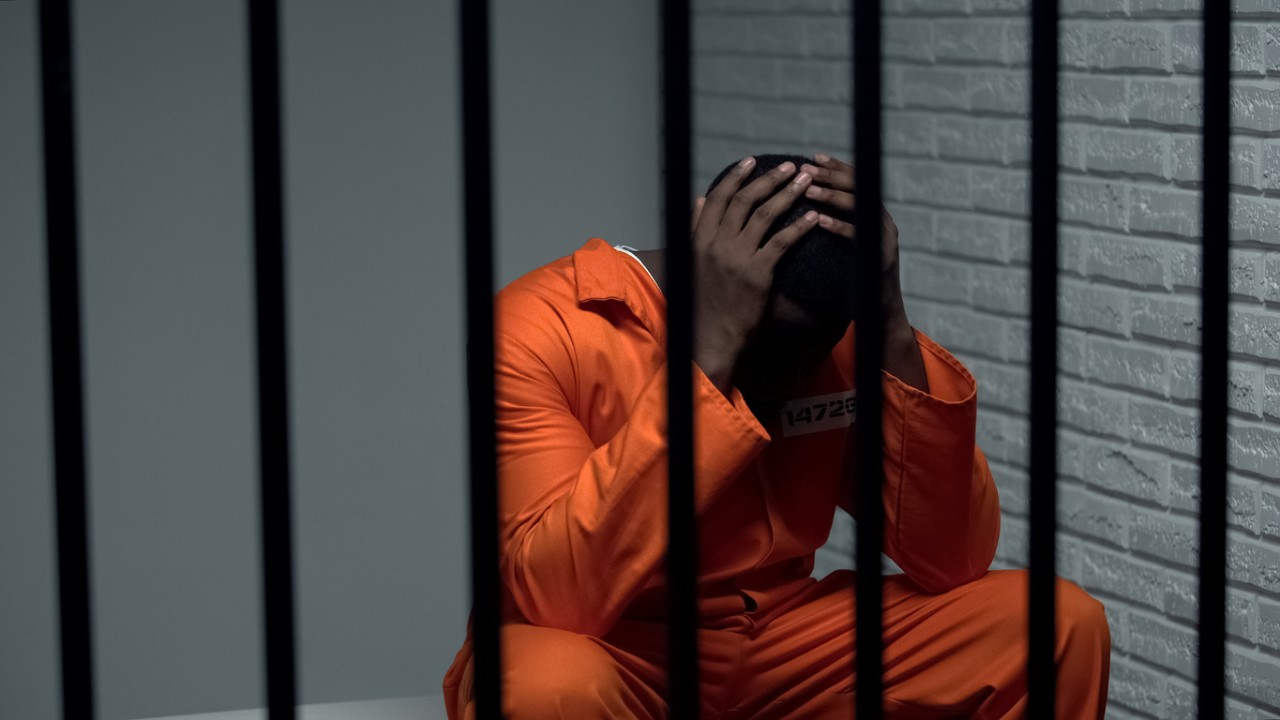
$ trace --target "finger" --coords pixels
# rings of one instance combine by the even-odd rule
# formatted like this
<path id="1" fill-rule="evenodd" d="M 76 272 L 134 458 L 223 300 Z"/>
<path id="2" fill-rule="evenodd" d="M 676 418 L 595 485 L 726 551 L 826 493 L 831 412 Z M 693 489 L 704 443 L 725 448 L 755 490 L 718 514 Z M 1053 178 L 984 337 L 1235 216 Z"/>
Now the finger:
<path id="1" fill-rule="evenodd" d="M 741 232 L 754 208 L 762 201 L 774 193 L 796 170 L 794 163 L 784 162 L 735 193 L 721 222 L 722 228 L 736 235 Z"/>
<path id="2" fill-rule="evenodd" d="M 840 220 L 825 214 L 821 214 L 818 219 L 818 225 L 826 230 L 850 239 L 856 237 L 856 229 L 854 225 Z"/>
<path id="3" fill-rule="evenodd" d="M 775 233 L 763 247 L 756 253 L 758 259 L 765 264 L 770 272 L 782 255 L 806 233 L 818 223 L 820 214 L 815 211 L 809 211 L 794 222 Z"/>
<path id="4" fill-rule="evenodd" d="M 698 223 L 695 227 L 695 236 L 699 235 L 698 230 L 703 229 L 708 237 L 719 227 L 729 203 L 755 164 L 755 159 L 750 156 L 740 161 L 712 190 L 708 196 L 698 218 Z"/>
<path id="5" fill-rule="evenodd" d="M 805 169 L 812 168 L 811 172 L 814 176 L 816 184 L 852 191 L 855 187 L 854 171 L 852 166 L 830 157 L 822 154 L 816 154 L 815 163 L 807 164 Z"/>
<path id="6" fill-rule="evenodd" d="M 699 218 L 706 201 L 705 197 L 700 196 L 695 201 L 692 213 L 691 229 L 696 230 Z"/>
<path id="7" fill-rule="evenodd" d="M 741 236 L 744 244 L 748 244 L 752 252 L 759 247 L 763 238 L 775 221 L 788 210 L 810 185 L 812 178 L 808 173 L 800 173 L 753 212 Z"/>
<path id="8" fill-rule="evenodd" d="M 852 193 L 823 187 L 813 184 L 805 192 L 806 197 L 826 204 L 836 209 L 851 211 L 856 208 L 856 198 Z"/>

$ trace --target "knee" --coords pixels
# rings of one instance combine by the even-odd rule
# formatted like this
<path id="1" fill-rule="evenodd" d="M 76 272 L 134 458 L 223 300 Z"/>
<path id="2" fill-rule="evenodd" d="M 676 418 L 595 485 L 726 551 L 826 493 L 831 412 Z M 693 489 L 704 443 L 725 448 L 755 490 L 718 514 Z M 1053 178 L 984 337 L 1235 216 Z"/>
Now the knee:
<path id="1" fill-rule="evenodd" d="M 619 675 L 613 657 L 590 637 L 563 630 L 529 625 L 514 624 L 503 627 L 503 701 L 505 716 L 513 718 L 605 717 L 612 704 L 610 699 L 618 694 Z"/>

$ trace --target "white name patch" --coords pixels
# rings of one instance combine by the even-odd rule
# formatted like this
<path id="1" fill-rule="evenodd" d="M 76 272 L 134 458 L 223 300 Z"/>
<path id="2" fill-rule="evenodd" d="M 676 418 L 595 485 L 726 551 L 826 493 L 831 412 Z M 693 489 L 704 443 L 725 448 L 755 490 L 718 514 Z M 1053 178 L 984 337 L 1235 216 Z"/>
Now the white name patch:
<path id="1" fill-rule="evenodd" d="M 781 409 L 780 416 L 784 437 L 790 437 L 846 427 L 856 422 L 856 389 L 840 392 L 789 400 Z"/>

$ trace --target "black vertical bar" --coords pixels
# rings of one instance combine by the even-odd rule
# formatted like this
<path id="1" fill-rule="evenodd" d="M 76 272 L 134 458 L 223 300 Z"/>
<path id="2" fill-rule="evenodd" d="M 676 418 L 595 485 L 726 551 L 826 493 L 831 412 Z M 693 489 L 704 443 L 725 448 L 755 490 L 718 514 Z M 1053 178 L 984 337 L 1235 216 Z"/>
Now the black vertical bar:
<path id="1" fill-rule="evenodd" d="M 668 414 L 668 552 L 666 558 L 669 612 L 668 641 L 668 687 L 672 718 L 697 718 L 700 709 L 697 629 L 696 578 L 698 569 L 697 530 L 694 502 L 694 456 L 692 387 L 693 338 L 693 280 L 689 204 L 691 197 L 691 56 L 690 5 L 688 0 L 664 0 L 662 7 L 662 73 L 663 91 L 665 260 L 667 307 Z"/>
<path id="2" fill-rule="evenodd" d="M 494 358 L 492 141 L 489 4 L 487 0 L 460 0 L 460 52 L 463 138 L 461 162 L 463 181 L 467 332 L 467 368 L 469 423 L 471 566 L 476 717 L 482 720 L 502 717 L 500 625 L 500 595 Z"/>
<path id="3" fill-rule="evenodd" d="M 41 0 L 40 9 L 42 96 L 49 313 L 60 623 L 62 708 L 64 718 L 92 719 L 95 713 L 92 644 L 87 503 L 86 499 L 78 235 L 70 14 L 69 0 Z"/>
<path id="4" fill-rule="evenodd" d="M 884 518 L 881 495 L 883 480 L 882 453 L 882 372 L 885 341 L 881 299 L 882 248 L 879 242 L 857 242 L 857 290 L 855 322 L 855 383 L 858 398 L 857 447 L 856 638 L 856 716 L 862 720 L 879 720 L 883 715 L 882 644 L 882 585 L 881 558 Z M 881 0 L 866 0 L 853 3 L 852 24 L 854 59 L 855 114 L 854 135 L 856 192 L 855 227 L 859 238 L 880 238 L 882 234 L 882 127 Z"/>
<path id="5" fill-rule="evenodd" d="M 1200 526 L 1198 710 L 1200 718 L 1222 718 L 1224 711 L 1227 473 L 1228 330 L 1229 214 L 1230 53 L 1230 3 L 1205 2 L 1203 7 L 1204 41 L 1203 92 L 1204 112 L 1203 131 L 1202 240 L 1203 256 L 1201 361 L 1202 365 L 1200 475 L 1202 504 Z"/>
<path id="6" fill-rule="evenodd" d="M 292 720 L 296 713 L 296 684 L 289 441 L 287 340 L 280 107 L 278 6 L 276 0 L 248 0 L 249 21 L 253 211 L 255 250 L 256 319 L 261 525 L 267 709 L 271 720 Z"/>
<path id="7" fill-rule="evenodd" d="M 1027 675 L 1029 691 L 1028 717 L 1053 718 L 1056 701 L 1056 672 L 1054 661 L 1056 602 L 1057 357 L 1058 171 L 1059 138 L 1058 91 L 1058 0 L 1032 0 L 1031 131 L 1031 252 L 1030 509 L 1029 630 Z"/>

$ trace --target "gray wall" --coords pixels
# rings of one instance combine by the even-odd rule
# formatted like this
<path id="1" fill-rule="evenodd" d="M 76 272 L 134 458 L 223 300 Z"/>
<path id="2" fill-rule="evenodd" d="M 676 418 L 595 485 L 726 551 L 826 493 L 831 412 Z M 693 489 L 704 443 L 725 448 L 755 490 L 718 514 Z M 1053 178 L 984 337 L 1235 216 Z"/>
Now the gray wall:
<path id="1" fill-rule="evenodd" d="M 248 194 L 245 19 L 241 3 L 125 0 L 74 4 L 94 610 L 99 709 L 106 720 L 253 706 L 261 703 L 252 297 Z M 358 5 L 330 0 L 283 3 L 291 368 L 301 691 L 306 703 L 435 693 L 464 633 L 467 605 L 457 72 L 454 3 L 400 0 Z M 659 244 L 657 10 L 643 3 L 573 1 L 538 6 L 507 0 L 494 3 L 499 284 L 578 247 L 592 234 L 648 248 Z M 0 3 L 0 448 L 0 718 L 54 718 L 58 701 L 38 77 L 34 0 Z"/>
<path id="2" fill-rule="evenodd" d="M 1197 522 L 1199 244 L 1200 5 L 1195 0 L 1069 0 L 1062 2 L 1062 240 L 1059 570 L 1102 600 L 1110 617 L 1113 645 L 1109 718 L 1191 717 L 1194 713 Z M 885 4 L 886 199 L 901 230 L 902 278 L 912 323 L 951 349 L 977 376 L 980 386 L 979 442 L 990 459 L 1003 502 L 1000 566 L 1024 566 L 1027 546 L 1028 18 L 1028 0 L 887 0 Z M 1275 717 L 1280 711 L 1280 274 L 1280 11 L 1274 0 L 1234 0 L 1233 102 L 1229 632 L 1227 680 L 1231 718 Z M 770 150 L 849 153 L 847 0 L 702 0 L 696 26 L 698 175 L 705 179 L 742 154 Z M 819 559 L 824 569 L 846 563 L 852 536 L 845 516 Z"/>

